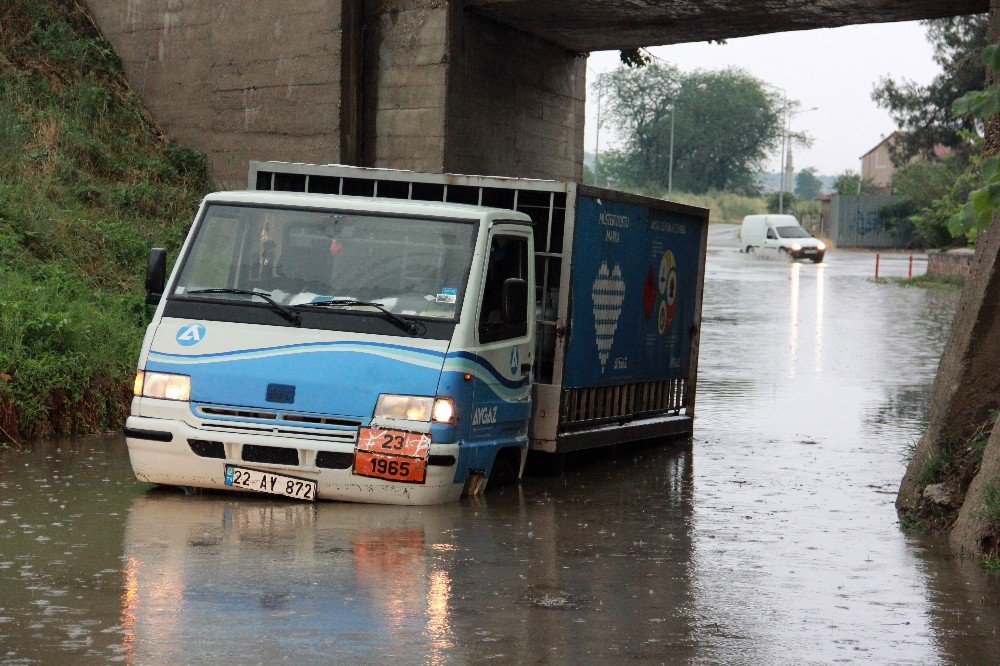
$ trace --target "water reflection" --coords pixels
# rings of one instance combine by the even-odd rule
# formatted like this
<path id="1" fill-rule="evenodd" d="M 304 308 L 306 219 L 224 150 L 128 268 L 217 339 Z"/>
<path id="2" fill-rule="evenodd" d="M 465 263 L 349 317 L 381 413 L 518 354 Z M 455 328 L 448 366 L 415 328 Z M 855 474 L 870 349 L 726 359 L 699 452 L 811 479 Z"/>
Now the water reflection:
<path id="1" fill-rule="evenodd" d="M 625 458 L 584 464 L 560 478 L 540 477 L 483 502 L 421 508 L 296 503 L 209 495 L 188 497 L 173 491 L 153 491 L 134 500 L 125 527 L 126 588 L 121 613 L 130 655 L 136 662 L 230 659 L 239 645 L 251 648 L 254 660 L 269 661 L 292 655 L 303 661 L 322 660 L 336 653 L 338 661 L 379 662 L 394 660 L 444 663 L 490 655 L 505 661 L 588 660 L 604 655 L 665 657 L 669 645 L 688 640 L 690 618 L 677 610 L 689 606 L 691 456 L 688 450 L 653 449 L 631 451 Z M 526 631 L 545 640 L 520 640 Z"/>
<path id="2" fill-rule="evenodd" d="M 123 617 L 135 617 L 133 634 L 128 637 L 138 661 L 185 660 L 195 653 L 210 661 L 231 657 L 242 646 L 253 646 L 253 661 L 279 660 L 295 654 L 301 659 L 322 659 L 335 642 L 338 654 L 378 661 L 396 656 L 419 655 L 436 664 L 455 643 L 448 619 L 451 578 L 433 556 L 436 537 L 454 527 L 463 510 L 457 505 L 424 511 L 401 507 L 313 504 L 213 496 L 188 497 L 168 490 L 137 497 L 130 510 L 125 531 L 125 554 L 137 591 L 123 603 Z"/>
<path id="3" fill-rule="evenodd" d="M 793 262 L 790 267 L 790 304 L 789 308 L 790 318 L 790 327 L 789 340 L 790 344 L 789 365 L 789 372 L 790 376 L 794 376 L 797 370 L 798 354 L 799 308 L 799 295 L 801 264 Z"/>
<path id="4" fill-rule="evenodd" d="M 815 279 L 816 283 L 815 304 L 816 315 L 815 322 L 815 335 L 813 349 L 814 358 L 815 360 L 814 369 L 817 374 L 822 373 L 823 344 L 824 304 L 826 265 L 821 263 L 815 266 Z"/>

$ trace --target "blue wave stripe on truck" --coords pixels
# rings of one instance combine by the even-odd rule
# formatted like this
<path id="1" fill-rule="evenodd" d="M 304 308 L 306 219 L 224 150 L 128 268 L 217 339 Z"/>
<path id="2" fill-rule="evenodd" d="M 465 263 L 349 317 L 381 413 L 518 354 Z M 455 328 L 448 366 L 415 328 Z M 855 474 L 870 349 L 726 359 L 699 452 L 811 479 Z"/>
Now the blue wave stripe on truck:
<path id="1" fill-rule="evenodd" d="M 527 376 L 523 377 L 518 380 L 514 380 L 508 379 L 490 363 L 485 359 L 479 356 L 469 352 L 460 351 L 449 353 L 445 362 L 445 371 L 461 372 L 463 368 L 467 367 L 469 363 L 484 368 L 497 381 L 505 387 L 511 389 L 522 388 L 530 382 Z"/>
<path id="2" fill-rule="evenodd" d="M 386 343 L 355 341 L 333 341 L 325 342 L 303 343 L 262 348 L 237 350 L 200 354 L 184 354 L 150 351 L 150 356 L 156 356 L 172 362 L 208 362 L 214 360 L 236 360 L 244 358 L 273 356 L 296 353 L 319 351 L 342 351 L 338 347 L 372 348 L 385 350 L 388 357 L 395 351 L 425 355 L 442 359 L 447 355 L 443 352 L 428 349 L 398 345 Z"/>
<path id="3" fill-rule="evenodd" d="M 442 369 L 446 372 L 469 373 L 485 383 L 490 384 L 496 393 L 505 400 L 521 400 L 527 394 L 530 382 L 528 376 L 516 380 L 508 379 L 487 360 L 473 353 L 462 351 L 447 353 L 428 349 L 384 343 L 352 341 L 306 343 L 198 354 L 183 354 L 149 351 L 149 361 L 180 365 L 194 365 L 235 362 L 284 356 L 317 353 L 354 353 L 371 355 L 433 369 Z"/>

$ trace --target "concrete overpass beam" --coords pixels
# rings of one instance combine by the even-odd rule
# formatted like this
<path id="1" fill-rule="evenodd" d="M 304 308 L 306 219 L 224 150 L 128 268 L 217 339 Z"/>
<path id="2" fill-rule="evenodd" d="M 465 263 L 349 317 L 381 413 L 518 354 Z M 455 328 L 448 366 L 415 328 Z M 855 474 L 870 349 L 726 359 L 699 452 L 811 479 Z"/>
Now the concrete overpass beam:
<path id="1" fill-rule="evenodd" d="M 206 152 L 213 177 L 223 188 L 245 187 L 248 159 L 272 159 L 325 162 L 338 160 L 341 152 L 341 0 L 305 0 L 295 3 L 272 1 L 248 3 L 243 0 L 218 0 L 180 3 L 173 0 L 88 0 L 88 5 L 102 31 L 117 51 L 133 89 L 141 95 L 158 123 L 179 142 Z"/>

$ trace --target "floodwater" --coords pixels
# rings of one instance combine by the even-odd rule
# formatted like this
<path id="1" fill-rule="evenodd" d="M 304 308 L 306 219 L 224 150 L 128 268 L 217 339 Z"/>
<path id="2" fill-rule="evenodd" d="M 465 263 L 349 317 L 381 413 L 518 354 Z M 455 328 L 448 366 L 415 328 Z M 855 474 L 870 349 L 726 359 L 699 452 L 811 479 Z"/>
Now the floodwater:
<path id="1" fill-rule="evenodd" d="M 132 479 L 121 437 L 40 443 L 29 450 L 0 452 L 0 662 L 288 663 L 526 663 L 1000 663 L 1000 585 L 975 563 L 951 560 L 942 541 L 901 531 L 892 505 L 907 446 L 918 438 L 926 417 L 931 381 L 958 295 L 872 282 L 873 254 L 831 252 L 825 265 L 794 264 L 736 253 L 734 228 L 713 228 L 707 280 L 696 435 L 690 444 L 632 449 L 569 467 L 561 476 L 534 476 L 484 499 L 428 508 L 319 504 L 152 489 Z M 906 274 L 903 258 L 883 257 L 883 273 Z"/>

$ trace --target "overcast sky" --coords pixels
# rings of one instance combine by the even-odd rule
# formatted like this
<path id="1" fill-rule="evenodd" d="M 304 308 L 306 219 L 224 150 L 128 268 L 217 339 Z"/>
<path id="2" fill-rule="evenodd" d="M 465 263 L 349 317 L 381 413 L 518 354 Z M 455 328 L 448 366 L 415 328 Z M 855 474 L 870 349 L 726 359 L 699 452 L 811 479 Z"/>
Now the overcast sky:
<path id="1" fill-rule="evenodd" d="M 932 50 L 926 38 L 926 29 L 916 21 L 773 34 L 729 40 L 725 46 L 700 43 L 650 48 L 651 52 L 685 71 L 736 66 L 767 82 L 786 89 L 790 99 L 800 100 L 803 109 L 819 108 L 794 117 L 792 129 L 806 131 L 815 139 L 811 148 L 796 147 L 794 154 L 795 170 L 815 166 L 821 174 L 833 174 L 849 169 L 860 170 L 860 156 L 895 128 L 887 112 L 877 107 L 870 97 L 873 87 L 881 77 L 908 78 L 923 83 L 929 82 L 939 70 L 932 60 Z M 588 61 L 588 81 L 592 82 L 596 73 L 612 70 L 620 64 L 618 52 L 593 52 Z M 593 153 L 595 144 L 596 99 L 588 92 L 585 151 Z M 604 128 L 601 133 L 601 150 L 613 143 L 612 132 Z M 779 161 L 776 153 L 768 167 L 770 171 L 779 171 Z"/>

